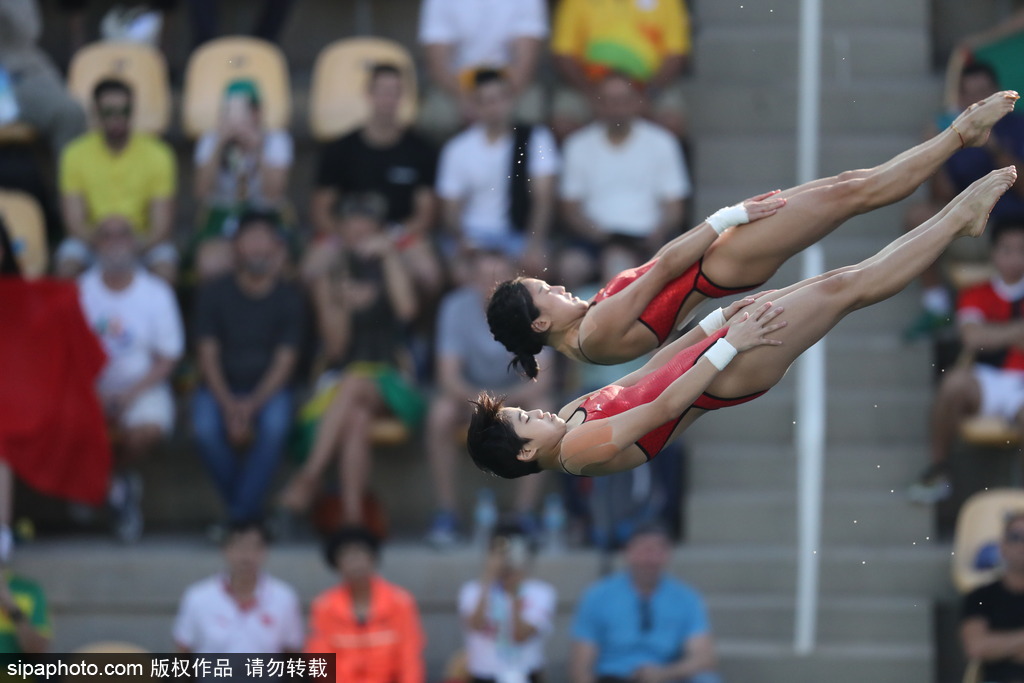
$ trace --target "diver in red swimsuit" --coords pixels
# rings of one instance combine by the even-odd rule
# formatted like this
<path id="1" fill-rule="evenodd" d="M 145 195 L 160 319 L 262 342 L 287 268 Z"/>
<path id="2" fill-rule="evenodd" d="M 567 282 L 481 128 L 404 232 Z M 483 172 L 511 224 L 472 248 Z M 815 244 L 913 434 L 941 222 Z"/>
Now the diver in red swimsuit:
<path id="1" fill-rule="evenodd" d="M 849 171 L 783 191 L 761 195 L 722 210 L 664 246 L 648 264 L 618 276 L 590 303 L 537 279 L 518 279 L 500 284 L 489 303 L 488 318 L 492 333 L 515 357 L 513 361 L 531 378 L 537 375 L 536 355 L 546 344 L 574 359 L 599 364 L 616 364 L 637 358 L 663 344 L 672 330 L 705 299 L 747 291 L 766 281 L 786 260 L 831 232 L 847 219 L 907 197 L 961 147 L 984 145 L 993 124 L 1012 110 L 1019 95 L 1005 90 L 969 107 L 944 132 L 872 169 Z"/>
<path id="2" fill-rule="evenodd" d="M 558 469 L 575 475 L 604 475 L 640 466 L 706 412 L 751 400 L 774 386 L 803 351 L 812 346 L 849 313 L 895 295 L 916 278 L 959 236 L 980 236 L 993 204 L 1017 180 L 1014 166 L 994 171 L 973 184 L 930 220 L 902 236 L 866 261 L 796 283 L 785 289 L 744 299 L 729 307 L 729 317 L 717 310 L 702 320 L 700 325 L 659 351 L 645 366 L 614 383 L 565 405 L 557 415 L 511 407 L 485 394 L 478 397 L 467 440 L 470 455 L 481 469 L 510 479 L 548 469 Z"/>

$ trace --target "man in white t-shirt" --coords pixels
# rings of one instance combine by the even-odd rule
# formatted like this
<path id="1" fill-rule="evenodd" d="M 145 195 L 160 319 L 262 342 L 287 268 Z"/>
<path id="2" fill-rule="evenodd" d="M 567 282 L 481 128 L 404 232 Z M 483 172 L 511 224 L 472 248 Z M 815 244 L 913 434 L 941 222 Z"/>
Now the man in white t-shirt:
<path id="1" fill-rule="evenodd" d="M 558 596 L 552 586 L 542 581 L 528 577 L 528 570 L 532 557 L 532 549 L 524 531 L 519 525 L 498 525 L 493 534 L 481 578 L 467 583 L 461 588 L 458 603 L 459 614 L 464 626 L 468 672 L 474 680 L 541 682 L 545 663 L 544 643 L 553 631 Z"/>
<path id="2" fill-rule="evenodd" d="M 304 640 L 300 602 L 296 592 L 290 585 L 264 572 L 268 539 L 266 529 L 254 521 L 234 523 L 227 531 L 223 544 L 225 571 L 192 584 L 184 593 L 173 629 L 173 637 L 178 651 L 192 653 L 258 653 L 267 655 L 301 651 Z"/>
<path id="3" fill-rule="evenodd" d="M 612 73 L 603 80 L 598 91 L 599 120 L 576 132 L 567 139 L 564 150 L 565 161 L 560 190 L 564 220 L 580 245 L 594 255 L 610 243 L 623 243 L 648 257 L 679 231 L 684 214 L 686 198 L 692 193 L 681 144 L 670 132 L 639 117 L 643 100 L 632 82 L 623 76 Z"/>
<path id="4" fill-rule="evenodd" d="M 116 532 L 123 541 L 134 541 L 142 534 L 141 481 L 133 465 L 148 455 L 159 441 L 171 432 L 174 422 L 174 403 L 168 380 L 183 351 L 183 327 L 173 291 L 168 284 L 139 266 L 137 239 L 128 220 L 120 216 L 110 216 L 97 226 L 95 236 L 97 265 L 79 278 L 80 298 L 87 321 L 104 346 L 108 361 L 98 381 L 97 390 L 117 438 L 116 461 L 110 489 L 110 502 L 116 513 Z"/>
<path id="5" fill-rule="evenodd" d="M 459 247 L 472 247 L 502 251 L 531 271 L 540 272 L 544 264 L 547 238 L 553 216 L 556 173 L 559 168 L 559 157 L 555 141 L 549 130 L 541 126 L 525 126 L 517 132 L 512 123 L 512 95 L 509 83 L 499 71 L 485 70 L 475 74 L 473 96 L 478 118 L 477 123 L 451 140 L 442 150 L 438 169 L 437 192 L 442 201 L 442 219 L 448 232 L 448 241 L 441 240 L 446 257 L 451 258 Z"/>
<path id="6" fill-rule="evenodd" d="M 514 98 L 519 100 L 518 117 L 534 124 L 544 117 L 543 93 L 534 81 L 542 44 L 548 34 L 548 16 L 545 0 L 422 0 L 418 36 L 418 40 L 424 49 L 429 80 L 419 118 L 420 128 L 440 141 L 455 132 L 472 114 L 468 96 L 472 89 L 473 73 L 482 68 L 501 70 L 507 75 Z"/>

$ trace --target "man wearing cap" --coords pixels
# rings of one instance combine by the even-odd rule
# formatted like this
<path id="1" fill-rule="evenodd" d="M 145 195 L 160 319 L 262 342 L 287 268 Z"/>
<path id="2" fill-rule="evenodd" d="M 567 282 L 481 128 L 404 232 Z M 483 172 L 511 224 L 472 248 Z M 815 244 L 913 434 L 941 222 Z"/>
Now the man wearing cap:
<path id="1" fill-rule="evenodd" d="M 336 682 L 344 683 L 422 683 L 426 680 L 423 656 L 425 641 L 415 600 L 409 592 L 381 578 L 375 570 L 379 555 L 379 540 L 364 527 L 343 527 L 329 538 L 324 547 L 326 562 L 339 573 L 340 583 L 322 593 L 313 601 L 305 650 L 309 653 L 333 653 L 336 657 Z"/>
<path id="2" fill-rule="evenodd" d="M 227 520 L 233 522 L 262 518 L 263 501 L 278 464 L 291 425 L 292 397 L 290 388 L 305 327 L 305 302 L 299 289 L 280 277 L 286 247 L 272 216 L 252 212 L 242 216 L 233 238 L 235 262 L 234 273 L 204 285 L 199 291 L 194 327 L 202 383 L 193 400 L 193 423 L 201 455 L 226 506 Z"/>

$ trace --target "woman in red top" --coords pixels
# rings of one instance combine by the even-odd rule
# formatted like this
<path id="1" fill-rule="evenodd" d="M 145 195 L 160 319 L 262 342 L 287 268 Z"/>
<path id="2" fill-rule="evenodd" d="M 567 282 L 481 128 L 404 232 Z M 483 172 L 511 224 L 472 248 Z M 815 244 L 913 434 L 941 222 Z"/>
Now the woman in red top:
<path id="1" fill-rule="evenodd" d="M 698 328 L 660 351 L 645 366 L 615 383 L 565 405 L 558 415 L 503 406 L 501 401 L 481 394 L 469 429 L 468 450 L 479 468 L 510 479 L 549 468 L 577 475 L 604 475 L 630 469 L 647 461 L 705 412 L 749 401 L 774 386 L 803 351 L 813 345 L 850 312 L 881 301 L 901 291 L 961 235 L 980 236 L 993 204 L 1017 180 L 1014 166 L 994 171 L 970 186 L 936 216 L 861 263 L 825 273 L 770 294 L 771 301 L 759 304 L 754 297 L 739 302 L 741 309 L 722 325 L 713 312 Z M 776 317 L 785 311 L 785 321 Z M 695 338 L 708 337 L 694 345 Z"/>
<path id="2" fill-rule="evenodd" d="M 663 344 L 672 330 L 704 299 L 732 295 L 760 286 L 790 257 L 816 242 L 851 217 L 906 198 L 959 148 L 984 145 L 993 124 L 1013 109 L 1018 93 L 1005 90 L 969 107 L 944 132 L 873 169 L 849 171 L 780 192 L 768 193 L 722 210 L 665 246 L 644 266 L 618 275 L 590 302 L 575 298 L 563 288 L 529 277 L 499 284 L 488 306 L 488 321 L 495 338 L 506 346 L 527 376 L 536 377 L 538 370 L 535 355 L 547 344 L 575 360 L 599 364 L 616 364 L 637 358 Z M 757 224 L 748 228 L 737 227 L 752 220 Z"/>

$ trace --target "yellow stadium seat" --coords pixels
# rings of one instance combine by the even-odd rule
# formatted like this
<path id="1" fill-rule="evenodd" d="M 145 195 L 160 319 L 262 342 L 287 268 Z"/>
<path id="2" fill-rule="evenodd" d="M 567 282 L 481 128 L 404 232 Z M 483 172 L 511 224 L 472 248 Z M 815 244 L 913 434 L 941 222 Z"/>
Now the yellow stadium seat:
<path id="1" fill-rule="evenodd" d="M 1004 520 L 1007 514 L 1024 510 L 1024 490 L 1005 488 L 980 492 L 973 495 L 966 501 L 960 511 L 956 522 L 953 544 L 952 578 L 959 593 L 966 593 L 981 585 L 993 581 L 998 574 L 998 568 L 980 569 L 975 568 L 975 561 L 979 550 L 991 543 L 999 543 L 1002 537 Z"/>
<path id="2" fill-rule="evenodd" d="M 374 420 L 371 426 L 370 439 L 373 446 L 378 447 L 395 447 L 403 444 L 408 441 L 410 434 L 408 429 L 402 421 L 397 418 L 391 417 L 381 417 Z"/>
<path id="3" fill-rule="evenodd" d="M 989 280 L 995 272 L 994 267 L 989 261 L 974 261 L 962 260 L 950 264 L 947 268 L 947 274 L 954 289 L 960 291 L 983 283 Z"/>
<path id="4" fill-rule="evenodd" d="M 290 123 L 291 109 L 291 95 L 287 61 L 282 51 L 274 43 L 251 37 L 236 36 L 216 39 L 203 44 L 191 55 L 186 69 L 184 86 L 183 123 L 186 134 L 193 139 L 216 127 L 225 89 L 233 80 L 246 79 L 254 81 L 259 87 L 264 124 L 271 129 L 286 129 Z"/>
<path id="5" fill-rule="evenodd" d="M 91 112 L 92 91 L 97 83 L 106 78 L 116 78 L 126 82 L 133 88 L 133 126 L 136 130 L 157 135 L 165 134 L 170 121 L 171 99 L 166 61 L 162 53 L 154 47 L 139 43 L 111 41 L 99 41 L 83 47 L 74 54 L 69 68 L 68 81 L 69 91 Z"/>
<path id="6" fill-rule="evenodd" d="M 0 190 L 0 211 L 12 242 L 16 258 L 24 276 L 34 278 L 45 274 L 48 264 L 48 252 L 46 238 L 45 222 L 42 210 L 35 198 L 21 191 Z"/>
<path id="7" fill-rule="evenodd" d="M 1012 424 L 999 416 L 977 416 L 965 420 L 961 427 L 961 439 L 973 445 L 994 448 L 1016 448 L 1020 442 L 1020 431 Z"/>
<path id="8" fill-rule="evenodd" d="M 25 145 L 33 143 L 36 139 L 37 135 L 36 130 L 28 124 L 17 121 L 0 126 L 0 146 L 7 145 Z"/>
<path id="9" fill-rule="evenodd" d="M 373 65 L 383 63 L 393 64 L 401 70 L 404 78 L 404 91 L 399 116 L 405 124 L 412 123 L 416 116 L 417 88 L 415 70 L 411 54 L 398 42 L 377 38 L 350 38 L 336 41 L 323 49 L 318 55 L 313 71 L 310 99 L 310 127 L 315 139 L 323 141 L 338 137 L 358 127 L 368 116 L 368 105 L 366 95 L 367 78 Z"/>

